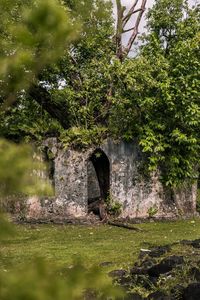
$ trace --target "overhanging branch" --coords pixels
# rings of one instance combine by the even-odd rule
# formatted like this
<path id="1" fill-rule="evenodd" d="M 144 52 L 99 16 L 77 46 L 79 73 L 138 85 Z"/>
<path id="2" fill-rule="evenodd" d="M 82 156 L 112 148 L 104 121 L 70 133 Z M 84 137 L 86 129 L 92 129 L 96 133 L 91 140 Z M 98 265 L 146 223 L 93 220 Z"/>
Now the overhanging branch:
<path id="1" fill-rule="evenodd" d="M 53 101 L 51 94 L 43 87 L 41 85 L 33 84 L 29 89 L 28 93 L 30 97 L 40 105 L 43 109 L 49 113 L 51 117 L 59 121 L 59 122 L 64 129 L 65 129 L 69 128 L 70 124 L 69 119 L 69 112 L 67 103 L 55 101 Z"/>

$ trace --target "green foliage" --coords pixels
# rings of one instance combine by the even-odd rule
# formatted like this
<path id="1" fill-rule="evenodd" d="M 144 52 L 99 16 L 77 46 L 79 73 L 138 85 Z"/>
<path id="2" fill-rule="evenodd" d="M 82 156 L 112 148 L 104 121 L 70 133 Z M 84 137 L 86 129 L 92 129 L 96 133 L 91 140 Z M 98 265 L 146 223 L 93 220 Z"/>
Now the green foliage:
<path id="1" fill-rule="evenodd" d="M 118 201 L 112 198 L 110 194 L 105 200 L 106 205 L 106 209 L 109 215 L 115 217 L 119 216 L 121 212 L 122 208 L 122 204 Z"/>
<path id="2" fill-rule="evenodd" d="M 0 142 L 0 195 L 1 197 L 9 195 L 26 194 L 44 194 L 51 194 L 51 187 L 45 182 L 40 179 L 37 175 L 46 169 L 45 167 L 30 147 L 26 145 L 16 145 L 1 139 Z"/>
<path id="3" fill-rule="evenodd" d="M 60 139 L 63 145 L 66 147 L 70 146 L 78 148 L 83 148 L 93 144 L 97 144 L 101 143 L 106 136 L 107 128 L 103 127 L 94 127 L 90 129 L 79 128 L 77 127 L 73 127 L 69 130 L 61 132 Z"/>
<path id="4" fill-rule="evenodd" d="M 55 64 L 53 64 L 55 60 L 51 60 L 52 64 L 39 73 L 39 81 L 43 83 L 47 87 L 52 99 L 56 103 L 61 103 L 63 108 L 67 105 L 69 123 L 70 127 L 69 132 L 64 132 L 59 123 L 51 118 L 39 105 L 29 100 L 29 97 L 24 93 L 20 93 L 16 107 L 11 107 L 7 113 L 3 112 L 0 128 L 0 134 L 11 138 L 22 139 L 24 138 L 40 140 L 44 138 L 47 134 L 61 136 L 61 140 L 68 144 L 72 139 L 72 144 L 80 145 L 82 136 L 82 145 L 90 144 L 90 140 L 96 142 L 99 136 L 99 132 L 103 132 L 102 138 L 105 136 L 103 127 L 107 127 L 107 118 L 109 106 L 108 100 L 109 96 L 108 89 L 110 89 L 112 79 L 110 76 L 109 67 L 111 59 L 114 54 L 113 42 L 111 38 L 114 32 L 111 1 L 93 1 L 85 0 L 83 1 L 61 1 L 65 6 L 67 11 L 70 11 L 72 27 L 78 27 L 74 23 L 82 23 L 82 29 L 78 37 L 75 41 L 71 42 L 71 35 L 69 35 L 71 43 L 66 46 L 64 56 L 58 53 L 59 61 Z M 43 62 L 41 63 L 38 56 L 39 67 L 44 67 Z M 50 55 L 51 48 L 47 46 L 48 55 Z M 57 47 L 52 47 L 55 51 Z M 67 14 L 67 20 L 70 20 Z"/>
<path id="5" fill-rule="evenodd" d="M 66 38 L 68 43 L 74 34 L 72 31 L 74 28 L 69 21 L 68 13 L 65 7 L 60 5 L 56 0 L 43 1 L 39 0 L 30 3 L 23 1 L 16 1 L 14 5 L 11 1 L 2 0 L 0 4 L 0 9 L 2 17 L 0 45 L 2 48 L 0 55 L 0 82 L 2 87 L 0 96 L 2 103 L 8 105 L 15 101 L 16 96 L 20 94 L 20 101 L 22 105 L 24 92 L 34 81 L 34 77 L 47 65 L 55 61 L 61 54 L 65 46 Z M 41 260 L 37 259 L 34 263 L 25 266 L 20 269 L 14 268 L 10 271 L 4 270 L 0 270 L 0 291 L 1 299 L 30 299 L 34 300 L 67 299 L 75 300 L 82 299 L 113 299 L 118 298 L 123 294 L 120 290 L 113 287 L 111 280 L 102 274 L 98 268 L 93 268 L 88 270 L 82 266 L 80 262 L 75 264 L 72 268 L 67 270 L 65 278 L 60 277 L 56 269 Z M 33 153 L 28 145 L 20 145 L 12 144 L 0 138 L 0 196 L 26 194 L 37 194 L 49 191 L 49 186 L 38 179 L 38 173 L 44 172 L 43 165 L 40 161 L 40 157 Z M 12 228 L 6 219 L 0 214 L 0 242 L 4 238 L 12 233 Z M 23 113 L 27 124 L 22 123 L 21 131 L 24 132 L 28 131 L 29 119 L 25 117 L 25 111 L 29 111 L 26 105 L 20 107 L 20 103 L 17 110 L 19 122 L 24 118 L 20 115 Z M 1 116 L 5 116 L 7 121 L 10 119 L 14 123 L 15 118 L 11 115 L 15 109 L 11 108 L 8 111 L 1 111 Z M 37 136 L 41 131 L 43 124 L 39 124 L 37 129 L 32 128 L 31 136 Z M 13 125 L 13 133 L 5 128 L 7 125 L 5 121 L 5 127 L 2 126 L 8 135 L 15 136 L 17 131 Z M 31 109 L 29 116 L 34 112 Z"/>
<path id="6" fill-rule="evenodd" d="M 76 28 L 71 24 L 67 9 L 55 0 L 40 1 L 42 0 L 33 1 L 17 0 L 13 6 L 12 1 L 6 1 L 2 0 L 0 4 L 1 18 L 2 22 L 1 26 L 0 47 L 1 45 L 0 61 L 1 97 L 4 102 L 11 103 L 16 100 L 18 93 L 27 89 L 33 80 L 35 75 L 39 73 L 45 66 L 55 61 L 63 52 L 67 42 L 76 36 Z"/>
<path id="7" fill-rule="evenodd" d="M 120 202 L 116 201 L 112 203 L 111 203 L 108 208 L 108 213 L 113 216 L 115 217 L 119 216 L 122 210 L 122 204 Z"/>
<path id="8" fill-rule="evenodd" d="M 0 212 L 0 241 L 1 241 L 9 236 L 10 237 L 14 236 L 15 232 L 14 225 L 9 222 L 8 221 L 7 216 L 6 216 Z"/>
<path id="9" fill-rule="evenodd" d="M 200 135 L 200 108 L 199 103 L 200 89 L 199 72 L 200 68 L 199 49 L 199 44 L 200 19 L 198 6 L 190 10 L 186 1 L 178 0 L 174 1 L 160 0 L 155 3 L 148 16 L 148 26 L 149 32 L 144 38 L 144 43 L 137 58 L 126 60 L 121 66 L 117 61 L 114 68 L 119 71 L 115 78 L 117 87 L 111 110 L 110 121 L 111 132 L 116 136 L 130 140 L 137 138 L 142 149 L 149 161 L 148 166 L 149 171 L 153 171 L 160 167 L 163 181 L 168 185 L 178 185 L 185 180 L 194 180 L 197 175 L 195 166 L 199 163 Z"/>
<path id="10" fill-rule="evenodd" d="M 198 239 L 200 232 L 200 219 L 194 220 L 183 220 L 168 222 L 152 222 L 134 225 L 143 230 L 138 232 L 112 226 L 76 226 L 66 225 L 62 226 L 58 225 L 37 225 L 17 226 L 14 236 L 1 241 L 1 252 L 0 263 L 2 275 L 8 282 L 4 284 L 11 289 L 10 280 L 10 276 L 16 276 L 15 283 L 18 277 L 23 278 L 24 283 L 30 282 L 28 267 L 33 268 L 32 272 L 36 273 L 37 263 L 30 263 L 30 260 L 37 255 L 42 254 L 46 259 L 47 277 L 52 284 L 53 280 L 57 281 L 60 277 L 64 282 L 69 282 L 68 278 L 75 271 L 69 272 L 77 266 L 72 259 L 72 254 L 75 253 L 84 257 L 84 264 L 88 268 L 82 268 L 82 274 L 91 274 L 93 269 L 92 264 L 98 265 L 103 262 L 114 262 L 110 267 L 102 267 L 102 271 L 106 273 L 110 270 L 117 269 L 127 269 L 132 266 L 134 262 L 138 261 L 138 255 L 141 248 L 148 249 L 160 245 L 173 245 L 170 255 L 184 255 L 188 256 L 189 266 L 194 265 L 192 261 L 199 261 L 199 250 L 185 245 L 178 245 L 177 240 L 178 238 L 189 240 Z M 164 280 L 158 282 L 159 288 L 170 289 L 175 285 L 176 281 L 172 277 L 162 278 Z M 183 277 L 187 271 L 184 267 L 182 272 L 181 270 L 179 278 L 184 278 L 183 282 L 187 285 L 186 278 L 193 281 L 193 276 Z M 36 280 L 36 284 L 24 285 L 27 289 L 31 289 L 31 286 L 39 286 L 39 280 Z M 47 292 L 45 288 L 44 275 L 42 279 L 43 285 L 42 290 Z M 132 287 L 135 288 L 139 286 L 138 282 Z M 74 283 L 73 287 L 79 289 Z M 13 270 L 13 267 L 18 270 L 18 272 Z M 82 287 L 82 277 L 80 280 Z M 48 287 L 50 283 L 45 283 Z M 146 292 L 150 292 L 145 288 Z"/>
<path id="11" fill-rule="evenodd" d="M 117 296 L 119 300 L 123 293 L 118 289 L 113 287 L 111 281 L 97 268 L 86 269 L 80 262 L 74 264 L 74 265 L 71 269 L 67 269 L 64 277 L 59 276 L 58 272 L 53 266 L 49 266 L 44 260 L 37 259 L 28 267 L 21 267 L 20 270 L 5 272 L 3 269 L 0 273 L 0 292 L 2 300 L 10 300 L 14 298 L 17 300 L 25 299 L 40 300 L 52 299 L 60 300 L 69 299 L 73 300 L 90 299 L 116 299 Z"/>
<path id="12" fill-rule="evenodd" d="M 51 119 L 47 113 L 35 102 L 31 100 L 27 101 L 27 99 L 20 99 L 15 107 L 12 106 L 6 109 L 7 110 L 0 111 L 0 119 L 2 120 L 0 123 L 0 135 L 10 140 L 17 142 L 39 142 L 43 140 L 47 136 L 57 135 L 58 133 L 63 131 L 61 125 L 55 120 Z"/>
<path id="13" fill-rule="evenodd" d="M 39 72 L 33 67 L 25 67 L 30 73 L 24 73 L 17 78 L 21 77 L 25 74 L 28 81 L 29 74 L 36 73 L 38 81 L 47 89 L 53 103 L 60 103 L 60 109 L 67 112 L 66 118 L 69 122 L 69 129 L 63 129 L 59 120 L 54 119 L 37 104 L 29 98 L 23 90 L 23 84 L 17 95 L 18 101 L 16 106 L 1 114 L 0 134 L 15 140 L 41 140 L 47 136 L 56 135 L 66 146 L 86 147 L 93 143 L 98 144 L 104 138 L 109 135 L 116 139 L 124 139 L 128 141 L 138 141 L 147 159 L 147 167 L 149 172 L 154 172 L 158 167 L 161 171 L 162 179 L 166 185 L 175 186 L 180 184 L 184 181 L 193 181 L 197 175 L 194 167 L 199 163 L 200 143 L 199 133 L 200 123 L 199 92 L 199 73 L 200 67 L 199 52 L 199 18 L 199 7 L 189 8 L 187 1 L 179 0 L 174 1 L 164 0 L 157 0 L 148 14 L 148 32 L 143 38 L 144 44 L 139 50 L 139 54 L 133 58 L 129 57 L 122 64 L 116 57 L 116 52 L 114 40 L 114 22 L 112 16 L 112 5 L 110 1 L 93 1 L 89 0 L 79 1 L 62 1 L 62 22 L 64 15 L 69 22 L 68 10 L 71 16 L 71 28 L 77 23 L 82 23 L 82 30 L 78 38 L 66 46 L 64 53 L 59 50 L 57 56 L 53 54 L 57 47 L 52 47 L 56 25 L 51 27 L 50 35 L 52 38 L 46 40 L 45 30 L 48 23 L 47 17 L 41 27 L 41 36 L 45 36 L 39 40 L 40 20 L 36 4 L 31 11 L 28 2 L 24 11 L 25 2 L 18 0 L 19 5 L 11 10 L 7 9 L 7 14 L 14 13 L 15 18 L 10 18 L 11 25 L 1 25 L 7 28 L 13 27 L 17 15 L 24 25 L 23 30 L 27 31 L 31 22 L 37 33 L 30 31 L 31 35 L 39 44 L 42 54 L 38 56 Z M 13 49 L 13 44 L 22 43 L 23 39 L 16 39 L 10 30 L 6 30 L 13 39 L 6 39 L 6 45 L 2 44 L 2 49 Z M 33 51 L 35 59 L 38 48 L 34 43 L 29 45 Z M 27 9 L 34 17 L 27 21 Z M 70 30 L 66 36 L 71 40 L 74 36 Z M 6 57 L 13 66 L 13 57 Z M 54 39 L 61 41 L 62 33 Z M 51 64 L 51 50 L 54 64 Z M 54 56 L 60 59 L 55 63 Z"/>
<path id="14" fill-rule="evenodd" d="M 155 206 L 151 206 L 148 210 L 147 212 L 149 217 L 150 218 L 154 217 L 157 213 L 158 212 L 158 208 Z"/>

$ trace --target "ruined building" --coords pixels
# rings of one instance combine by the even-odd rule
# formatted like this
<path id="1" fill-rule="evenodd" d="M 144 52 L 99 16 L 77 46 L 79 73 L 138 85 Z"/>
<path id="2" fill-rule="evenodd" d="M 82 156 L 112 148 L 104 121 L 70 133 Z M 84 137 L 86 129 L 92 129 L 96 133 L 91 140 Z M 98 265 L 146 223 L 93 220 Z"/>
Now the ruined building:
<path id="1" fill-rule="evenodd" d="M 49 166 L 49 177 L 54 187 L 55 193 L 54 197 L 49 198 L 43 197 L 31 197 L 26 203 L 26 218 L 31 219 L 39 219 L 43 220 L 58 219 L 82 218 L 87 217 L 89 213 L 98 215 L 98 204 L 100 201 L 109 202 L 111 207 L 117 204 L 119 217 L 126 218 L 142 218 L 150 216 L 167 218 L 176 216 L 194 214 L 196 210 L 196 186 L 186 186 L 180 189 L 174 190 L 165 187 L 159 180 L 159 175 L 155 173 L 150 176 L 144 175 L 143 169 L 145 162 L 143 155 L 139 149 L 137 143 L 127 143 L 122 141 L 117 143 L 109 139 L 97 147 L 92 147 L 83 150 L 63 149 L 57 142 L 55 138 L 51 138 L 44 142 L 44 149 Z M 97 204 L 92 209 L 94 201 Z"/>

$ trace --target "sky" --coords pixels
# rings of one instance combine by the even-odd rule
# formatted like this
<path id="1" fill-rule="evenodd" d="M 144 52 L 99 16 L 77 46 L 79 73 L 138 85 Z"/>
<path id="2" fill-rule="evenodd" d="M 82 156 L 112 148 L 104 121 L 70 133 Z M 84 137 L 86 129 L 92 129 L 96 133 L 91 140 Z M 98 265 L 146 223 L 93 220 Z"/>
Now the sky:
<path id="1" fill-rule="evenodd" d="M 135 0 L 121 0 L 122 5 L 128 8 L 126 9 L 128 10 L 133 5 L 134 1 Z M 145 15 L 144 13 L 142 20 L 140 24 L 139 31 L 141 33 L 145 31 L 145 26 L 146 22 L 145 19 Z M 150 8 L 152 7 L 155 2 L 155 0 L 147 0 L 146 11 Z M 189 3 L 191 6 L 195 4 L 200 4 L 200 0 L 189 0 Z M 127 40 L 128 42 L 129 34 L 125 34 L 123 38 L 123 42 L 126 44 Z M 116 0 L 111 0 L 113 1 L 114 9 L 114 15 L 116 19 Z M 140 0 L 138 2 L 138 6 L 136 7 L 140 7 L 142 0 Z M 127 24 L 128 29 L 129 28 L 129 24 Z"/>
<path id="2" fill-rule="evenodd" d="M 130 9 L 131 6 L 134 2 L 134 0 L 121 0 L 122 5 L 127 7 L 127 10 Z M 156 0 L 147 0 L 147 4 L 146 6 L 147 10 L 152 7 L 155 1 Z M 200 5 L 200 0 L 189 0 L 189 4 L 192 5 L 199 3 Z M 114 5 L 114 15 L 116 15 L 116 0 L 112 0 Z M 138 2 L 139 7 L 142 2 L 142 0 L 140 0 L 139 2 L 138 0 Z M 144 27 L 145 20 L 144 16 L 143 19 L 143 25 Z"/>

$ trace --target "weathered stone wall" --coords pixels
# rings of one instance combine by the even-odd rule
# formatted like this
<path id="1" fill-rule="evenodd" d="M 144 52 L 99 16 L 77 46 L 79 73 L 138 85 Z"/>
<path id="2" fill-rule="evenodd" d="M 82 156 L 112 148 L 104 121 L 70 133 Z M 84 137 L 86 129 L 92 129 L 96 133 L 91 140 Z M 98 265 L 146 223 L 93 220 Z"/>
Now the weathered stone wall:
<path id="1" fill-rule="evenodd" d="M 143 176 L 141 170 L 145 162 L 137 143 L 126 143 L 124 142 L 114 143 L 111 139 L 106 141 L 98 147 L 107 155 L 110 163 L 110 196 L 113 201 L 121 202 L 122 208 L 122 212 L 121 217 L 127 217 L 134 218 L 147 217 L 152 210 L 156 211 L 155 217 L 170 217 L 195 213 L 195 207 L 196 193 L 195 186 L 191 187 L 186 186 L 182 189 L 174 191 L 164 188 L 159 179 L 159 175 L 155 173 L 150 177 Z M 55 191 L 55 197 L 50 199 L 41 199 L 34 197 L 28 200 L 27 204 L 26 217 L 29 219 L 73 218 L 86 217 L 88 210 L 88 199 L 94 195 L 99 195 L 97 183 L 97 179 L 92 180 L 92 176 L 95 175 L 89 159 L 92 153 L 96 150 L 96 146 L 83 151 L 77 151 L 70 149 L 64 149 L 57 144 L 55 139 L 50 139 L 45 142 L 45 147 L 48 147 L 54 157 L 55 175 L 54 173 Z M 88 182 L 91 186 L 88 190 Z"/>

